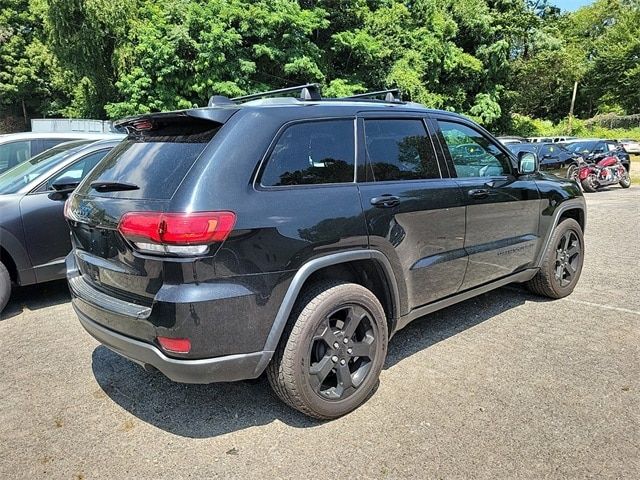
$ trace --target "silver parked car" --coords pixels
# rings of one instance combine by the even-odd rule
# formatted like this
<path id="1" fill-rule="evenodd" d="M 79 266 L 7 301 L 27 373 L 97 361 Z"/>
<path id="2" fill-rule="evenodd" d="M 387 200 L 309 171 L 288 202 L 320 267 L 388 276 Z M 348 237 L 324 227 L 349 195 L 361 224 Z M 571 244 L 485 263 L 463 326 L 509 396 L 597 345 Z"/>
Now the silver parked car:
<path id="1" fill-rule="evenodd" d="M 96 141 L 106 139 L 111 139 L 124 138 L 124 135 L 112 134 L 103 134 L 79 132 L 51 133 L 31 132 L 23 132 L 25 133 L 6 134 L 0 135 L 0 174 L 42 152 L 51 148 L 61 143 L 76 140 L 91 140 Z"/>

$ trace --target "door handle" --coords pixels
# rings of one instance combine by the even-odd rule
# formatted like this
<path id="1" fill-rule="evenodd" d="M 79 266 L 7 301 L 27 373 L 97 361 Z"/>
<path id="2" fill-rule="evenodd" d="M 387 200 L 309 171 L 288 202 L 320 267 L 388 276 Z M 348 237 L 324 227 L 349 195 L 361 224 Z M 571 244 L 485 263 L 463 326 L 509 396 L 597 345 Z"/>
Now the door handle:
<path id="1" fill-rule="evenodd" d="M 378 197 L 375 197 L 370 200 L 371 205 L 380 208 L 388 208 L 396 206 L 400 204 L 400 198 L 396 196 L 388 194 L 385 194 Z"/>
<path id="2" fill-rule="evenodd" d="M 473 189 L 468 191 L 468 195 L 473 198 L 480 199 L 486 198 L 488 197 L 490 193 L 488 189 Z"/>

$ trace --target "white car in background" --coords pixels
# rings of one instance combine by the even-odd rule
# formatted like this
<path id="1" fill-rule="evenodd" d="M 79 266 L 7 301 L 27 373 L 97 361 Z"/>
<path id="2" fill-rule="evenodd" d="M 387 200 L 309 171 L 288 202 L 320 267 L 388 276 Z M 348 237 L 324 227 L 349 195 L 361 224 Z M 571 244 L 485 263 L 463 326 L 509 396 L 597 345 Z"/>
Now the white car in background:
<path id="1" fill-rule="evenodd" d="M 627 153 L 632 154 L 640 154 L 640 141 L 629 139 L 620 139 L 619 142 Z"/>
<path id="2" fill-rule="evenodd" d="M 40 153 L 61 143 L 76 140 L 102 140 L 118 138 L 124 138 L 124 135 L 118 134 L 112 134 L 76 132 L 54 133 L 28 132 L 23 133 L 7 134 L 0 135 L 0 174 L 18 164 L 23 162 Z"/>

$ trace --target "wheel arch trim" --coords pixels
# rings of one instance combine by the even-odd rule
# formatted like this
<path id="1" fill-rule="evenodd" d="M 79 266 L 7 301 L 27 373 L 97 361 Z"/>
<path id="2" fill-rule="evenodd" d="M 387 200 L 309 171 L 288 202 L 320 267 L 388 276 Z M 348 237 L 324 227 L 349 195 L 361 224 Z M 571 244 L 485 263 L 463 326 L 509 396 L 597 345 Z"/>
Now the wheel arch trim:
<path id="1" fill-rule="evenodd" d="M 379 264 L 389 284 L 390 289 L 393 317 L 392 321 L 395 322 L 399 315 L 399 290 L 390 262 L 382 252 L 375 250 L 362 249 L 331 254 L 310 260 L 298 269 L 292 280 L 282 301 L 268 336 L 263 350 L 265 354 L 255 371 L 261 373 L 266 367 L 276 349 L 295 303 L 305 283 L 313 273 L 327 267 L 359 260 L 373 260 Z"/>
<path id="2" fill-rule="evenodd" d="M 583 196 L 566 200 L 555 209 L 553 213 L 553 219 L 545 235 L 543 246 L 538 253 L 538 257 L 536 260 L 536 266 L 540 267 L 545 254 L 550 245 L 550 242 L 553 232 L 557 226 L 563 213 L 570 210 L 581 210 L 583 217 L 583 232 L 585 229 L 587 221 L 586 203 Z"/>
<path id="3" fill-rule="evenodd" d="M 19 239 L 16 238 L 11 232 L 4 228 L 0 227 L 0 246 L 10 257 L 13 262 L 16 269 L 16 281 L 21 285 L 35 284 L 36 280 L 29 256 Z"/>

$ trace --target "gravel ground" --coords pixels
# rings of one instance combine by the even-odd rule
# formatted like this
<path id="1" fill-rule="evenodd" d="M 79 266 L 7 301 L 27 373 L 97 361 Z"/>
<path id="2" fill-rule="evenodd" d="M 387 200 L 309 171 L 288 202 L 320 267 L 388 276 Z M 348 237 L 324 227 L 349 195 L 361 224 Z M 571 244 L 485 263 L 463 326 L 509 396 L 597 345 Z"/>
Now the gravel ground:
<path id="1" fill-rule="evenodd" d="M 501 289 L 434 314 L 414 323 L 393 338 L 378 392 L 356 412 L 334 422 L 313 422 L 276 401 L 265 381 L 202 386 L 173 384 L 160 375 L 146 372 L 104 348 L 83 331 L 71 309 L 65 283 L 59 282 L 19 290 L 0 319 L 0 478 L 308 478 L 482 478 L 599 477 L 638 478 L 640 462 L 640 187 L 625 191 L 615 188 L 588 196 L 587 256 L 580 284 L 569 298 L 551 302 L 535 297 L 517 286 Z"/>

